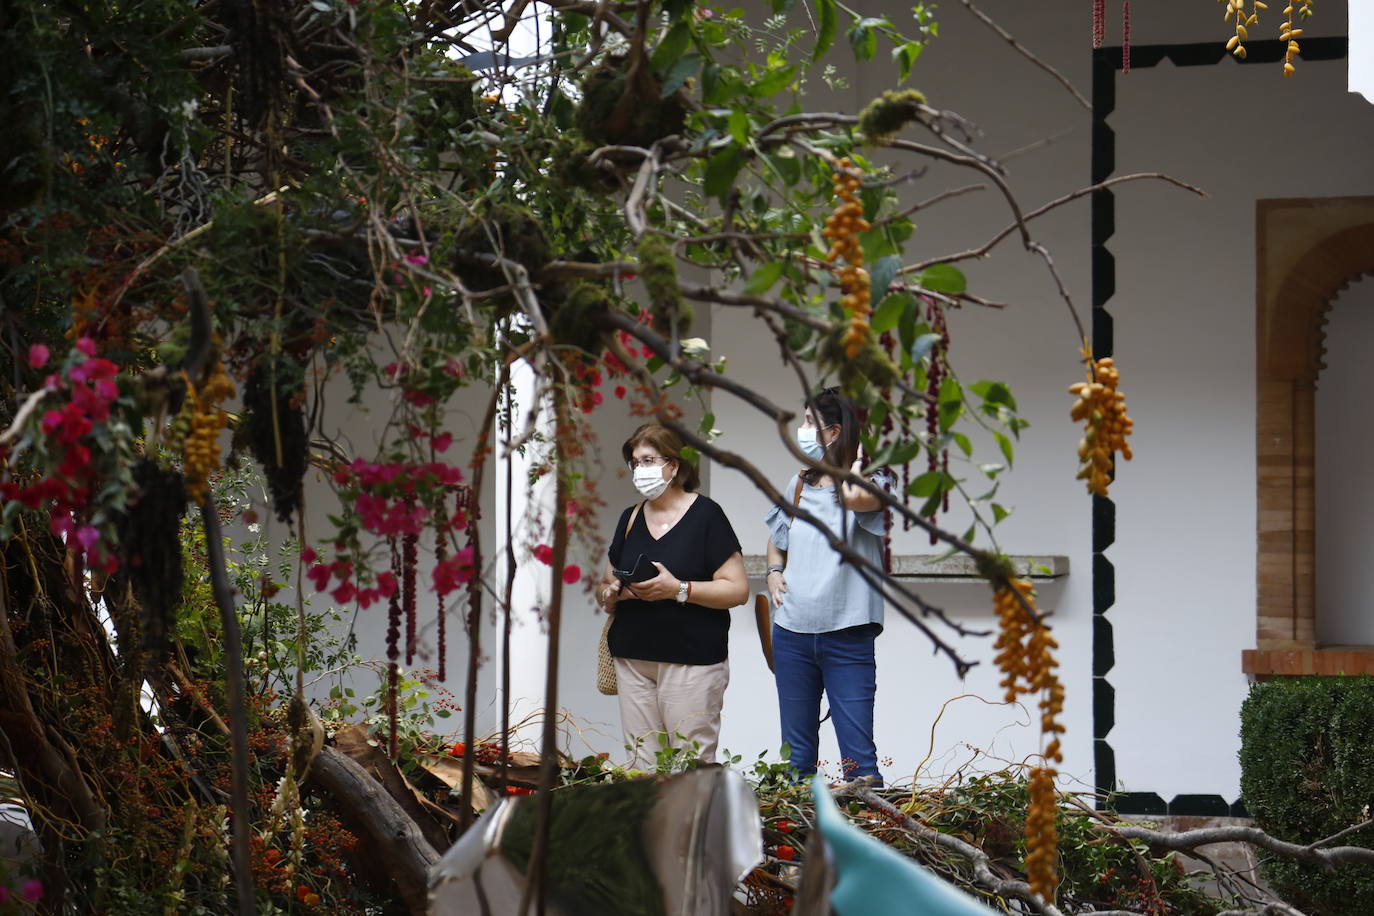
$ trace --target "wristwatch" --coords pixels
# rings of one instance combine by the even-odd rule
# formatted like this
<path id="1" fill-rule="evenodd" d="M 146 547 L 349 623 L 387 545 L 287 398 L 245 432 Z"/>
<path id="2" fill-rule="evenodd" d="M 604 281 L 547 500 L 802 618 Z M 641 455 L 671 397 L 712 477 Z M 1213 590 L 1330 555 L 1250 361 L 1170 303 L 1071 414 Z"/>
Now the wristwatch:
<path id="1" fill-rule="evenodd" d="M 676 597 L 676 601 L 679 603 L 685 603 L 690 593 L 690 584 L 685 580 L 680 582 Z"/>
<path id="2" fill-rule="evenodd" d="M 784 572 L 785 566 L 778 564 L 768 565 L 766 574 L 770 575 L 775 572 L 781 573 Z"/>

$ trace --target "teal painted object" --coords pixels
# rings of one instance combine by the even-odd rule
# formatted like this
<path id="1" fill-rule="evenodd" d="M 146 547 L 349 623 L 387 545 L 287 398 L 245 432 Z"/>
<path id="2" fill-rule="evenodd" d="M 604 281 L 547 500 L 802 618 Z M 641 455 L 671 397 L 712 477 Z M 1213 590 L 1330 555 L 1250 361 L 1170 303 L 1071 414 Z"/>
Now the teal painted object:
<path id="1" fill-rule="evenodd" d="M 824 778 L 818 774 L 811 780 L 818 826 L 833 855 L 836 882 L 829 899 L 834 912 L 842 916 L 990 916 L 994 911 L 935 876 L 918 864 L 852 825 L 834 803 Z"/>

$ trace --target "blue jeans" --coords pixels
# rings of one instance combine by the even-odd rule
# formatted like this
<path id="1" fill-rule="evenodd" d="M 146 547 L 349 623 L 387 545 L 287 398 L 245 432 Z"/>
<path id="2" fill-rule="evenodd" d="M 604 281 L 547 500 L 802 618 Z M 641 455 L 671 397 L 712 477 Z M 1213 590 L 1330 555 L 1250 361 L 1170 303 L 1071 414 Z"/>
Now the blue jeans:
<path id="1" fill-rule="evenodd" d="M 816 634 L 797 634 L 774 624 L 772 632 L 774 669 L 778 694 L 782 740 L 790 746 L 790 764 L 805 777 L 817 771 L 821 694 L 826 694 L 841 755 L 841 769 L 846 780 L 869 775 L 880 779 L 873 731 L 876 672 L 874 642 L 880 627 L 871 624 Z"/>

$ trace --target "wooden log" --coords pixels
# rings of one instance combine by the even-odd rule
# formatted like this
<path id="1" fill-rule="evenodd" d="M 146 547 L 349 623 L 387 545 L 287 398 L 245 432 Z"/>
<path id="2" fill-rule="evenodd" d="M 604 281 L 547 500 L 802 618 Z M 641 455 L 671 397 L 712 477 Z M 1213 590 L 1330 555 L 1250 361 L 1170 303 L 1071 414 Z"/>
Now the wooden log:
<path id="1" fill-rule="evenodd" d="M 312 763 L 308 774 L 336 803 L 348 823 L 365 832 L 359 839 L 366 844 L 369 852 L 382 860 L 410 911 L 418 916 L 427 912 L 428 877 L 430 868 L 438 861 L 440 854 L 427 840 L 417 824 L 376 779 L 357 763 L 336 749 L 326 745 Z"/>

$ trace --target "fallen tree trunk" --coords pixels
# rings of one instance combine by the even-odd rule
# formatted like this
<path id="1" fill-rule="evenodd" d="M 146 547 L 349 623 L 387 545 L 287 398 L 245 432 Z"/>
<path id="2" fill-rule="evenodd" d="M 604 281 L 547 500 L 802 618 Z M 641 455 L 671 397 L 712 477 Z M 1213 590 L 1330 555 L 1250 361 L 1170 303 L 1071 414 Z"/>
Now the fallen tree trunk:
<path id="1" fill-rule="evenodd" d="M 413 914 L 424 914 L 427 910 L 428 882 L 429 871 L 442 854 L 432 846 L 416 822 L 364 768 L 337 749 L 327 746 L 316 756 L 309 769 L 309 777 L 328 793 L 348 822 L 363 830 L 366 835 L 360 837 L 383 862 L 387 872 L 395 881 L 402 897 Z"/>

